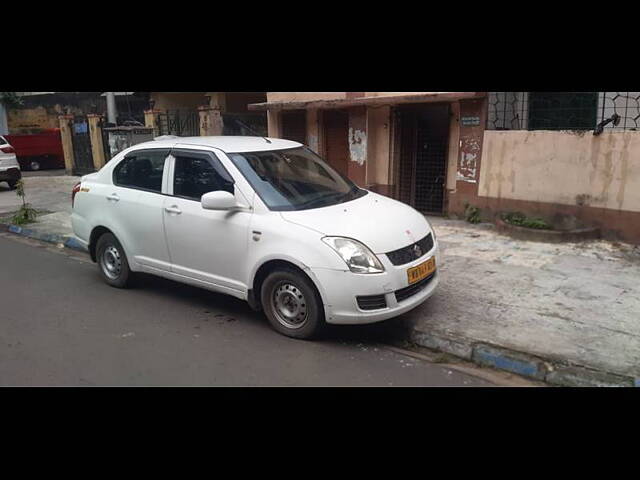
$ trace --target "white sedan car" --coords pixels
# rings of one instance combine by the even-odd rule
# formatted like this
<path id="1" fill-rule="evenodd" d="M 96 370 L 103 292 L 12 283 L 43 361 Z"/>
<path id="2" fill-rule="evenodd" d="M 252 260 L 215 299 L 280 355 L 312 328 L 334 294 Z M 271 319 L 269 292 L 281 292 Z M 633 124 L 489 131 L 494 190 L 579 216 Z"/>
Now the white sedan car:
<path id="1" fill-rule="evenodd" d="M 5 181 L 12 190 L 16 185 L 21 178 L 21 172 L 14 149 L 3 136 L 0 136 L 0 182 Z"/>
<path id="2" fill-rule="evenodd" d="M 414 308 L 431 296 L 438 284 L 438 248 L 434 232 L 424 216 L 407 205 L 358 187 L 333 169 L 311 150 L 296 142 L 272 138 L 227 136 L 221 137 L 165 138 L 137 145 L 118 154 L 98 172 L 83 177 L 73 191 L 72 225 L 77 238 L 87 246 L 105 281 L 115 287 L 125 287 L 134 272 L 146 272 L 247 300 L 255 310 L 263 309 L 274 329 L 294 338 L 312 338 L 327 324 L 364 324 L 388 319 Z"/>

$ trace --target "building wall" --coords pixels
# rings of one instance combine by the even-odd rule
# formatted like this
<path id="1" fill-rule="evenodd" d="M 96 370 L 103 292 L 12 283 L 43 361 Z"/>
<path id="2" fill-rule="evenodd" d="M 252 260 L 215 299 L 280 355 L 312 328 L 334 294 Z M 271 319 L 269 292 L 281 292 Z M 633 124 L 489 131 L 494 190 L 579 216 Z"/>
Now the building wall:
<path id="1" fill-rule="evenodd" d="M 414 95 L 428 94 L 439 93 L 450 93 L 448 92 L 364 92 L 365 97 L 386 97 Z"/>
<path id="2" fill-rule="evenodd" d="M 606 131 L 599 136 L 593 136 L 591 132 L 578 133 L 546 131 L 486 131 L 482 151 L 482 167 L 479 178 L 478 198 L 470 203 L 486 209 L 486 213 L 495 214 L 501 211 L 519 210 L 525 213 L 540 215 L 550 220 L 557 214 L 575 216 L 586 224 L 600 226 L 606 236 L 615 236 L 628 241 L 640 242 L 640 131 L 618 132 Z"/>
<path id="3" fill-rule="evenodd" d="M 154 109 L 159 110 L 196 110 L 199 106 L 207 105 L 207 100 L 205 96 L 205 92 L 151 92 L 151 100 L 155 101 Z"/>
<path id="4" fill-rule="evenodd" d="M 47 108 L 40 106 L 40 107 L 20 109 L 12 109 L 8 111 L 7 118 L 8 128 L 11 133 L 25 133 L 29 130 L 47 128 L 55 128 L 59 127 L 58 116 L 66 113 L 70 109 L 56 108 Z M 71 109 L 70 114 L 77 113 Z"/>
<path id="5" fill-rule="evenodd" d="M 292 102 L 302 101 L 301 102 L 321 100 L 329 100 L 346 99 L 346 92 L 267 92 L 267 102 L 281 102 L 285 101 Z"/>
<path id="6" fill-rule="evenodd" d="M 599 136 L 594 136 L 589 132 L 581 135 L 564 132 L 538 131 L 487 131 L 483 151 L 483 168 L 480 174 L 479 195 L 483 196 L 572 205 L 585 205 L 610 209 L 640 212 L 640 132 L 606 132 Z"/>
<path id="7" fill-rule="evenodd" d="M 391 110 L 389 106 L 375 108 L 367 108 L 367 126 L 368 140 L 366 166 L 366 185 L 381 193 L 391 195 L 390 178 L 390 140 Z"/>

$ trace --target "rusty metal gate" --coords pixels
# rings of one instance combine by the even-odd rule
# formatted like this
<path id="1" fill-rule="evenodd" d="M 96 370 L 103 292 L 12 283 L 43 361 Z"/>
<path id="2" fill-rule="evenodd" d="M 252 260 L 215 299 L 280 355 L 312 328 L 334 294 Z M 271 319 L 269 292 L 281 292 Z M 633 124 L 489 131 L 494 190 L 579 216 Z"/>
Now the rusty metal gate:
<path id="1" fill-rule="evenodd" d="M 449 105 L 436 105 L 399 108 L 394 111 L 394 129 L 396 133 L 396 145 L 399 150 L 396 186 L 396 198 L 412 206 L 423 213 L 436 214 L 444 214 L 448 147 L 449 123 Z"/>
<path id="2" fill-rule="evenodd" d="M 158 114 L 156 120 L 159 135 L 173 135 L 185 137 L 196 136 L 200 136 L 200 119 L 198 111 L 184 110 L 168 110 Z"/>
<path id="3" fill-rule="evenodd" d="M 73 120 L 71 130 L 74 159 L 73 174 L 78 175 L 84 175 L 95 171 L 88 123 L 86 116 L 75 116 Z"/>

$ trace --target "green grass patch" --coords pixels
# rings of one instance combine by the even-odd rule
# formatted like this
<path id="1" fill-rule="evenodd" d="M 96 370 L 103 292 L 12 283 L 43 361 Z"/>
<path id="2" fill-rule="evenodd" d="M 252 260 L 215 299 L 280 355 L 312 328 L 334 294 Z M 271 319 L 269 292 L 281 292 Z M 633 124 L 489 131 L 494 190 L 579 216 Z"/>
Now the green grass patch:
<path id="1" fill-rule="evenodd" d="M 512 225 L 535 229 L 548 230 L 553 230 L 553 227 L 549 223 L 544 220 L 540 218 L 534 217 L 528 217 L 524 214 L 520 212 L 511 212 L 507 213 L 503 213 L 501 216 L 502 220 Z"/>

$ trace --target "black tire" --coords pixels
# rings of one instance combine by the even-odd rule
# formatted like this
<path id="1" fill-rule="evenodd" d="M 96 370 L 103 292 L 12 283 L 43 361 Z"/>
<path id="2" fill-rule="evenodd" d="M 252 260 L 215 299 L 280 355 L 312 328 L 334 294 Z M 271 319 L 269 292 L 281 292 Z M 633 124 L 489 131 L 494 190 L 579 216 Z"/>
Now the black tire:
<path id="1" fill-rule="evenodd" d="M 132 273 L 129 267 L 125 252 L 120 243 L 114 235 L 110 233 L 105 233 L 97 240 L 96 251 L 96 258 L 100 274 L 107 284 L 117 288 L 127 288 L 132 278 Z"/>
<path id="2" fill-rule="evenodd" d="M 309 278 L 305 275 L 292 269 L 293 270 L 280 270 L 270 273 L 264 281 L 261 288 L 261 301 L 263 309 L 272 327 L 283 335 L 299 339 L 310 339 L 318 337 L 326 327 L 323 304 L 315 287 Z M 291 316 L 284 316 L 283 310 L 289 311 Z"/>
<path id="3" fill-rule="evenodd" d="M 15 189 L 17 184 L 18 180 L 8 180 L 7 182 L 10 189 L 13 190 Z"/>
<path id="4" fill-rule="evenodd" d="M 36 160 L 32 160 L 29 165 L 31 171 L 37 171 L 41 169 L 41 166 L 40 161 Z"/>

